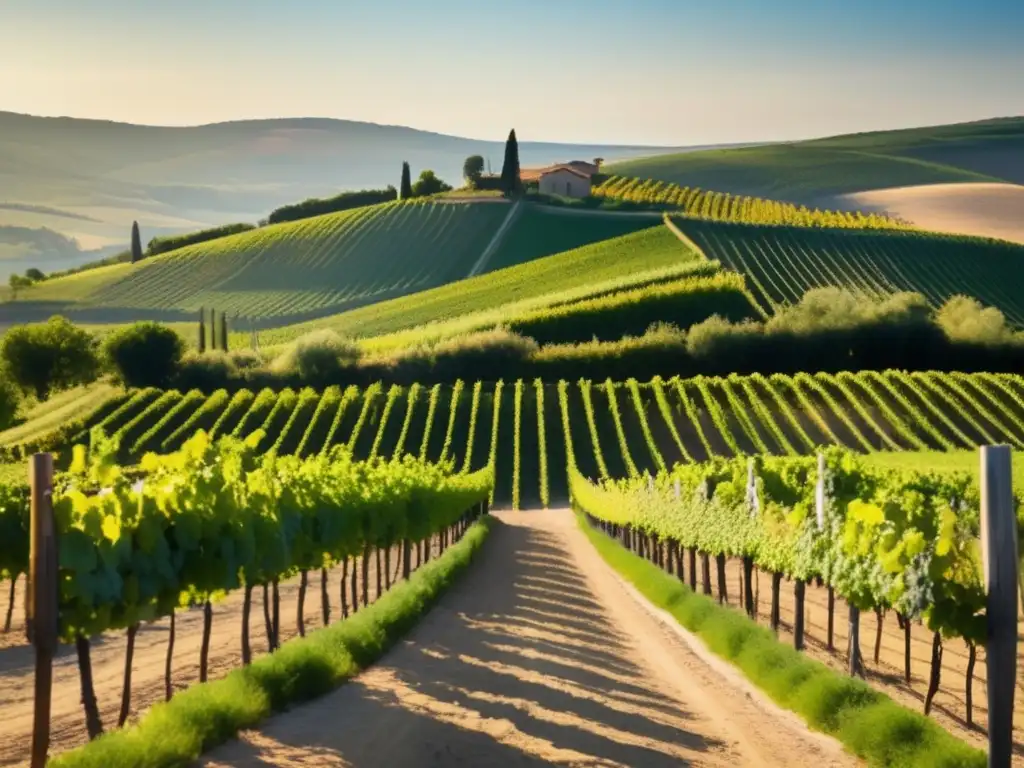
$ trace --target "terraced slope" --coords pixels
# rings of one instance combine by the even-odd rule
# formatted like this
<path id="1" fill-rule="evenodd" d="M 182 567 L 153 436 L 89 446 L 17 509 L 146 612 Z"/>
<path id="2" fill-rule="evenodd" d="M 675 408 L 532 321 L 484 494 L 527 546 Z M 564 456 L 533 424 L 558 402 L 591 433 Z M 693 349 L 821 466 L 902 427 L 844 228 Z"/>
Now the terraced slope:
<path id="1" fill-rule="evenodd" d="M 422 340 L 485 327 L 506 320 L 514 314 L 544 306 L 587 298 L 646 283 L 674 279 L 699 266 L 704 258 L 684 244 L 656 219 L 659 225 L 585 246 L 389 301 L 373 304 L 312 323 L 303 323 L 260 334 L 261 344 L 271 345 L 286 342 L 316 328 L 329 327 L 345 335 L 363 337 L 375 336 L 375 348 L 409 345 Z M 584 225 L 592 219 L 588 215 L 575 217 Z"/>
<path id="2" fill-rule="evenodd" d="M 126 460 L 137 459 L 145 450 L 174 450 L 198 428 L 210 429 L 244 438 L 259 429 L 266 431 L 260 449 L 311 455 L 336 444 L 347 444 L 358 457 L 416 454 L 433 461 L 450 458 L 460 470 L 495 464 L 497 501 L 530 507 L 566 498 L 566 456 L 570 450 L 581 471 L 592 478 L 654 472 L 678 463 L 739 454 L 800 455 L 814 452 L 817 446 L 838 444 L 863 453 L 955 452 L 1001 441 L 1024 449 L 1024 376 L 991 374 L 905 373 L 893 371 L 883 373 L 708 377 L 646 382 L 508 382 L 402 387 L 398 386 L 274 392 L 200 395 L 195 392 L 144 392 L 90 421 L 121 437 Z"/>
<path id="3" fill-rule="evenodd" d="M 13 307 L 28 312 L 38 303 L 61 302 L 90 322 L 116 322 L 147 317 L 169 319 L 207 307 L 255 319 L 265 327 L 333 313 L 464 278 L 507 214 L 508 206 L 497 204 L 396 203 L 363 208 L 259 229 L 178 250 L 137 263 L 53 281 L 26 293 Z"/>
<path id="4" fill-rule="evenodd" d="M 702 151 L 629 160 L 607 166 L 610 173 L 654 179 L 738 194 L 756 195 L 809 204 L 820 204 L 823 200 L 837 195 L 876 189 L 938 183 L 1007 181 L 1024 184 L 1024 165 L 1019 159 L 1024 148 L 1024 117 L 906 130 L 866 133 L 801 142 L 741 148 Z"/>
<path id="5" fill-rule="evenodd" d="M 906 290 L 921 292 L 936 307 L 955 294 L 967 294 L 1002 310 L 1011 322 L 1024 326 L 1024 246 L 976 238 L 909 232 L 877 232 L 849 230 L 823 230 L 793 227 L 741 225 L 681 218 L 673 220 L 709 257 L 747 276 L 749 289 L 767 311 L 780 304 L 795 303 L 809 289 L 828 285 L 841 286 L 871 295 Z"/>

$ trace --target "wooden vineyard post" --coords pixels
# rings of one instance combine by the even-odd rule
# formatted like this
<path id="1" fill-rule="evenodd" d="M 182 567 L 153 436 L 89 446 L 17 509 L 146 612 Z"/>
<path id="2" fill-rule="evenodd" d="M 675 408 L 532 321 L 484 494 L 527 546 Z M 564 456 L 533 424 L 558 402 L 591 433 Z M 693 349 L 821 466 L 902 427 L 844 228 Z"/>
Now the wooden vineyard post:
<path id="1" fill-rule="evenodd" d="M 988 731 L 989 738 L 988 765 L 992 768 L 1003 768 L 1011 765 L 1013 742 L 1013 714 L 1015 687 L 1018 614 L 1018 558 L 1016 520 L 1013 507 L 1011 451 L 1008 445 L 981 446 L 981 535 L 986 595 L 987 635 L 986 648 L 989 716 Z"/>
<path id="2" fill-rule="evenodd" d="M 30 555 L 26 607 L 26 629 L 28 641 L 34 646 L 36 659 L 33 734 L 31 748 L 31 768 L 42 768 L 46 763 L 49 744 L 52 686 L 52 664 L 57 645 L 58 623 L 58 564 L 56 534 L 52 502 L 53 461 L 51 454 L 33 454 L 29 464 L 29 480 L 31 492 Z"/>

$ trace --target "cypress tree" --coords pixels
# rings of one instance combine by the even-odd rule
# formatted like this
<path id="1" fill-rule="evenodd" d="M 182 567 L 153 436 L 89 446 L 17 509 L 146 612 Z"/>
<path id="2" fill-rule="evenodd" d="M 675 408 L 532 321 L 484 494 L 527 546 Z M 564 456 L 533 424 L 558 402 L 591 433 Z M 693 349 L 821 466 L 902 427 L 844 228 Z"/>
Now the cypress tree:
<path id="1" fill-rule="evenodd" d="M 137 221 L 133 221 L 131 233 L 131 263 L 135 263 L 141 260 L 143 256 L 139 227 Z"/>
<path id="2" fill-rule="evenodd" d="M 405 200 L 409 199 L 413 196 L 412 191 L 411 172 L 410 167 L 408 162 L 403 162 L 400 187 L 399 198 L 401 200 Z"/>
<path id="3" fill-rule="evenodd" d="M 221 312 L 221 337 L 220 339 L 222 351 L 226 353 L 229 351 L 228 346 L 228 326 L 226 312 Z"/>
<path id="4" fill-rule="evenodd" d="M 521 187 L 519 154 L 516 133 L 512 128 L 506 142 L 504 160 L 501 176 L 501 184 L 503 192 L 508 196 L 512 196 L 518 193 Z"/>
<path id="5" fill-rule="evenodd" d="M 199 314 L 198 343 L 198 350 L 199 354 L 204 353 L 206 348 L 205 317 L 205 310 L 200 307 Z"/>
<path id="6" fill-rule="evenodd" d="M 215 351 L 218 349 L 217 330 L 216 310 L 211 308 L 210 323 L 210 347 L 211 351 Z"/>

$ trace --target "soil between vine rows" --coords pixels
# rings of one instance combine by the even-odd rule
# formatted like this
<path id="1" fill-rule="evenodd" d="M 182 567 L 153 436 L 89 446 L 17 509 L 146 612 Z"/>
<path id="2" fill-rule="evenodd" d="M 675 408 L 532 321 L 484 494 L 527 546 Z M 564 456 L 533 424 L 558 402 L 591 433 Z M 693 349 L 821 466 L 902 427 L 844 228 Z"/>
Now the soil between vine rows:
<path id="1" fill-rule="evenodd" d="M 0 635 L 0 766 L 28 766 L 28 745 L 32 736 L 34 653 L 26 642 L 24 628 L 24 580 L 18 580 L 12 632 Z M 73 645 L 62 645 L 54 664 L 51 728 L 51 756 L 87 742 L 76 653 Z M 164 671 L 169 622 L 167 618 L 142 626 L 137 633 L 133 664 L 131 723 L 143 714 L 149 706 L 164 700 Z M 91 660 L 96 695 L 103 724 L 107 730 L 115 728 L 121 700 L 126 632 L 108 632 L 92 640 Z M 241 618 L 243 595 L 240 589 L 214 605 L 209 657 L 208 678 L 215 681 L 241 665 Z M 173 667 L 173 687 L 178 692 L 198 681 L 200 648 L 202 636 L 202 608 L 198 607 L 177 611 Z M 283 642 L 297 636 L 297 603 L 299 576 L 280 584 L 280 638 Z M 254 589 L 250 622 L 250 639 L 254 659 L 268 652 L 261 589 Z M 306 632 L 322 626 L 319 571 L 310 571 L 304 608 Z M 328 573 L 332 623 L 341 617 L 340 594 L 342 569 L 339 565 Z M 371 602 L 377 598 L 376 561 L 371 554 L 369 566 L 369 595 Z M 0 582 L 0 628 L 7 608 L 10 582 Z M 394 577 L 401 563 L 396 547 L 391 554 L 391 573 Z M 350 612 L 352 566 L 350 562 L 346 593 Z M 435 540 L 432 556 L 440 552 Z"/>

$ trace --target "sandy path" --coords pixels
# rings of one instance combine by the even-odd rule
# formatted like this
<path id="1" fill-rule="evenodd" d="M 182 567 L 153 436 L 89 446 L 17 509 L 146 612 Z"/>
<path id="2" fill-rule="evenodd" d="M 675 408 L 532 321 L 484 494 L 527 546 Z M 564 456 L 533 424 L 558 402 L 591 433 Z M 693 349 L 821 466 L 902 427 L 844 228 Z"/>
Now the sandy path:
<path id="1" fill-rule="evenodd" d="M 266 722 L 264 727 L 210 753 L 202 764 L 208 768 L 224 766 L 497 766 L 559 764 L 579 766 L 784 765 L 842 766 L 855 764 L 834 743 L 809 733 L 791 718 L 765 707 L 724 681 L 634 599 L 577 528 L 571 513 L 564 511 L 499 514 L 507 524 L 496 528 L 476 564 L 407 638 L 370 669 L 330 695 Z"/>
<path id="2" fill-rule="evenodd" d="M 32 726 L 34 653 L 26 644 L 23 626 L 23 581 L 19 581 L 14 625 L 11 633 L 0 638 L 0 766 L 26 765 Z M 80 682 L 74 646 L 62 646 L 55 661 L 51 727 L 51 756 L 88 741 L 80 698 Z M 164 675 L 169 619 L 142 626 L 137 634 L 133 670 L 131 722 L 153 704 L 164 700 Z M 125 632 L 115 632 L 93 639 L 91 655 L 95 689 L 103 724 L 107 729 L 115 728 L 120 705 L 124 666 Z M 218 679 L 241 664 L 241 629 L 242 594 L 238 590 L 214 605 L 209 661 L 209 679 Z M 198 681 L 202 623 L 202 609 L 180 609 L 176 617 L 173 684 L 178 691 Z M 281 642 L 297 636 L 297 611 L 298 577 L 280 584 Z M 261 589 L 254 591 L 249 632 L 254 659 L 267 652 Z M 307 632 L 322 625 L 319 571 L 310 573 L 304 613 Z M 329 588 L 333 622 L 340 617 L 341 567 L 329 572 Z M 370 556 L 370 600 L 376 599 L 376 559 Z M 396 573 L 399 563 L 396 550 L 391 554 L 391 573 Z M 9 583 L 3 583 L 2 600 L 5 610 Z M 346 592 L 350 595 L 351 567 Z"/>
<path id="3" fill-rule="evenodd" d="M 896 216 L 928 230 L 999 238 L 1024 244 L 1024 186 L 994 183 L 965 183 L 924 185 L 871 191 L 841 196 L 837 200 L 839 207 L 883 212 Z"/>

